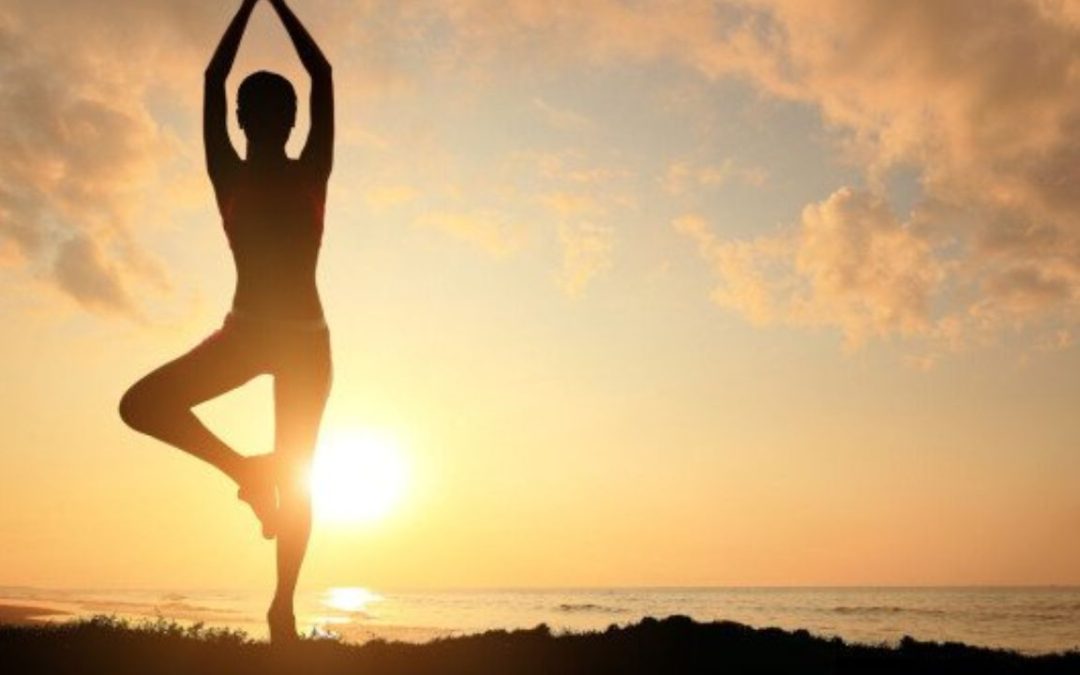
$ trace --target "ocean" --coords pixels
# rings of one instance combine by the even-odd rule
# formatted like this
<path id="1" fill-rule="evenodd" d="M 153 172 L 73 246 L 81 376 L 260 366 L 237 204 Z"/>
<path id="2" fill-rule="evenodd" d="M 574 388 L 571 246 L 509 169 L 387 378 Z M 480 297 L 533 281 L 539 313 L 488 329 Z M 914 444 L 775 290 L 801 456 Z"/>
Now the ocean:
<path id="1" fill-rule="evenodd" d="M 948 641 L 1034 653 L 1080 650 L 1080 587 L 1025 588 L 659 588 L 463 590 L 396 592 L 354 587 L 338 587 L 302 592 L 297 597 L 297 620 L 304 634 L 334 635 L 356 643 L 378 638 L 416 642 L 495 629 L 531 628 L 543 622 L 555 632 L 601 630 L 612 624 L 624 625 L 648 616 L 686 615 L 700 621 L 731 620 L 757 627 L 804 628 L 817 635 L 838 636 L 849 642 L 893 644 L 907 634 L 919 640 Z M 55 590 L 0 586 L 0 604 L 23 604 L 69 612 L 51 620 L 107 614 L 137 620 L 161 618 L 244 630 L 254 637 L 266 637 L 263 616 L 270 593 L 245 591 L 95 590 Z"/>

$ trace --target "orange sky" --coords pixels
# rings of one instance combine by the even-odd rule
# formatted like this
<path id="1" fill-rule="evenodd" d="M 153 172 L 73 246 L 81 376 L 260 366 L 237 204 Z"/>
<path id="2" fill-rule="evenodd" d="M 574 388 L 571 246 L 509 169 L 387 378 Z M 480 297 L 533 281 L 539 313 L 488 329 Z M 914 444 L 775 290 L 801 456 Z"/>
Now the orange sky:
<path id="1" fill-rule="evenodd" d="M 391 436 L 410 473 L 398 504 L 385 519 L 369 523 L 320 523 L 303 583 L 384 588 L 466 586 L 1080 583 L 1080 397 L 1080 356 L 1074 343 L 1080 274 L 1080 9 L 1065 0 L 619 2 L 294 0 L 336 67 L 339 127 L 320 277 L 335 351 L 335 382 L 325 424 L 328 434 L 373 431 Z M 202 161 L 198 112 L 202 70 L 234 7 L 227 3 L 9 1 L 0 12 L 0 271 L 6 291 L 0 298 L 0 531 L 5 539 L 0 585 L 188 587 L 261 586 L 273 575 L 270 550 L 224 480 L 191 459 L 123 428 L 115 406 L 128 383 L 216 329 L 229 305 L 233 272 Z M 244 452 L 265 452 L 271 443 L 269 381 L 259 381 L 198 411 Z M 274 68 L 307 87 L 282 31 L 260 7 L 229 86 L 255 68 Z M 303 142 L 303 115 L 290 148 Z"/>

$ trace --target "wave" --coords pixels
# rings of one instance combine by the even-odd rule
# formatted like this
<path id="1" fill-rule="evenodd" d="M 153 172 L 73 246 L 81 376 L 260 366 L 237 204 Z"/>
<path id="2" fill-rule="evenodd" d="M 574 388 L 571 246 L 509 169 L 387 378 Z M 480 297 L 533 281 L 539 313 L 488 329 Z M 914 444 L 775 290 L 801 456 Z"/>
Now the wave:
<path id="1" fill-rule="evenodd" d="M 345 618 L 350 621 L 362 620 L 363 621 L 375 621 L 379 619 L 379 615 L 366 611 L 357 609 L 355 610 L 349 610 L 338 608 L 328 608 L 319 613 L 325 616 Z"/>
<path id="2" fill-rule="evenodd" d="M 170 611 L 177 612 L 177 611 L 197 613 L 218 614 L 224 614 L 229 615 L 239 613 L 235 610 L 223 608 L 217 608 L 189 603 L 180 601 L 166 602 L 153 605 L 154 610 Z"/>
<path id="3" fill-rule="evenodd" d="M 239 615 L 238 611 L 226 608 L 219 608 L 179 601 L 157 602 L 145 602 L 114 600 L 85 600 L 77 603 L 82 609 L 92 612 L 113 612 L 143 615 L 150 615 L 162 613 L 182 613 L 215 616 L 221 615 L 226 616 Z"/>
<path id="4" fill-rule="evenodd" d="M 591 612 L 615 614 L 624 613 L 629 610 L 623 608 L 606 606 L 589 603 L 563 603 L 558 605 L 558 610 L 564 612 Z"/>
<path id="5" fill-rule="evenodd" d="M 942 616 L 948 613 L 944 610 L 927 608 L 918 608 L 894 606 L 837 606 L 830 609 L 831 612 L 842 614 L 871 615 L 876 614 L 904 614 L 923 615 Z"/>
<path id="6" fill-rule="evenodd" d="M 1080 612 L 1080 603 L 1052 603 L 1048 604 L 1032 605 L 1031 610 L 1038 610 L 1056 612 L 1066 612 L 1070 613 L 1075 612 Z"/>

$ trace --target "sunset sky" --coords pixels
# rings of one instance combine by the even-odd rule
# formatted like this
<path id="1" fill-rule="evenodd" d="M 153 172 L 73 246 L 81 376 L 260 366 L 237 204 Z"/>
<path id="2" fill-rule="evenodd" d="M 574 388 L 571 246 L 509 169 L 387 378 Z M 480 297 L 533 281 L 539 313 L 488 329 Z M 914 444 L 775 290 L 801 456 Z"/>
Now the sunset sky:
<path id="1" fill-rule="evenodd" d="M 400 499 L 382 519 L 318 523 L 301 584 L 392 588 L 651 585 L 1080 584 L 1080 32 L 1080 3 L 1069 0 L 446 0 L 291 0 L 334 65 L 339 129 L 319 278 L 334 348 L 334 385 L 324 425 L 324 438 L 384 437 L 406 472 Z M 261 587 L 273 578 L 272 550 L 226 480 L 180 452 L 125 428 L 116 411 L 119 396 L 137 377 L 193 346 L 220 325 L 231 300 L 234 271 L 203 163 L 200 116 L 203 70 L 238 0 L 6 0 L 0 7 L 0 485 L 0 584 L 75 587 Z M 271 449 L 271 381 L 262 378 L 197 412 L 245 454 Z M 231 97 L 244 74 L 266 67 L 291 77 L 305 104 L 308 81 L 268 6 L 257 8 L 229 84 Z M 297 153 L 306 135 L 306 105 L 289 147 Z"/>

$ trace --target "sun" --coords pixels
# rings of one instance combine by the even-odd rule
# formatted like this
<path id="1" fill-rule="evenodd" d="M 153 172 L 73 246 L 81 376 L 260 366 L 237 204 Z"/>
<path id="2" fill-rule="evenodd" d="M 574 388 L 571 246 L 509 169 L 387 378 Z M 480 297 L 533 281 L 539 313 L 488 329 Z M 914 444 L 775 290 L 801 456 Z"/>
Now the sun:
<path id="1" fill-rule="evenodd" d="M 408 481 L 408 467 L 399 445 L 392 436 L 368 430 L 354 430 L 328 433 L 320 440 L 310 474 L 310 483 L 315 517 L 324 522 L 355 523 L 373 523 L 386 518 L 402 500 Z"/>

